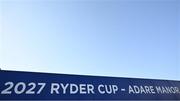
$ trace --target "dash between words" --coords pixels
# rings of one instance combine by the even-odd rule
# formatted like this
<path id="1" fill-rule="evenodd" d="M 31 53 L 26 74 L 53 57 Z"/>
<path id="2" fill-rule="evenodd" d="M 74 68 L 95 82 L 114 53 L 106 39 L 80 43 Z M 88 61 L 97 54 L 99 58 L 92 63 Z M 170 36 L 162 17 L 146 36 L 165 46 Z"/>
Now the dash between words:
<path id="1" fill-rule="evenodd" d="M 100 84 L 96 85 L 92 84 L 85 84 L 65 83 L 52 83 L 48 84 L 40 82 L 37 83 L 33 82 L 28 83 L 22 82 L 15 82 L 17 83 L 11 82 L 6 82 L 4 85 L 3 89 L 1 89 L 0 94 L 6 95 L 11 94 L 19 94 L 17 95 L 24 94 L 41 94 L 41 92 L 44 92 L 52 94 L 98 94 L 96 93 L 103 94 L 119 94 L 123 92 L 119 92 L 121 88 L 120 89 L 120 85 L 110 84 Z M 127 85 L 128 88 L 123 88 L 125 93 L 132 94 L 180 94 L 180 88 L 176 87 L 160 86 L 147 86 L 131 85 Z M 48 87 L 45 86 L 49 85 L 48 86 Z"/>

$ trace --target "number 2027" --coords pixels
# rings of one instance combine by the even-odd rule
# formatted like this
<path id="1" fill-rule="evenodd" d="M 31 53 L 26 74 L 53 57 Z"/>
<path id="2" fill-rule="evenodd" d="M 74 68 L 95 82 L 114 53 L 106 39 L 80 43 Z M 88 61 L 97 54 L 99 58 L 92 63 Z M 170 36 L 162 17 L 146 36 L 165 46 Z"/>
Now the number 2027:
<path id="1" fill-rule="evenodd" d="M 12 94 L 12 92 L 13 90 L 15 94 L 24 94 L 22 93 L 29 94 L 40 94 L 44 88 L 46 84 L 47 83 L 37 83 L 31 82 L 27 84 L 23 82 L 19 82 L 15 84 L 12 82 L 6 82 L 4 85 L 8 88 L 6 88 L 0 92 L 2 93 L 0 94 Z M 41 86 L 40 87 L 37 91 L 36 93 L 35 89 L 37 86 Z"/>

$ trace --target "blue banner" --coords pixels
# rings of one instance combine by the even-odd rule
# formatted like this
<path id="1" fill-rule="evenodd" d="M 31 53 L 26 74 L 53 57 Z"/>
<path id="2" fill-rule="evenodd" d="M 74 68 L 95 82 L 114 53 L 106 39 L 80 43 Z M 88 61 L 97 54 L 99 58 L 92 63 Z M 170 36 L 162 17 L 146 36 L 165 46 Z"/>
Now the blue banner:
<path id="1" fill-rule="evenodd" d="M 28 72 L 8 71 L 4 71 L 0 70 L 0 100 L 180 100 L 180 81 L 161 80 L 145 79 L 126 78 L 112 77 L 91 76 L 73 75 L 61 74 L 39 73 Z"/>

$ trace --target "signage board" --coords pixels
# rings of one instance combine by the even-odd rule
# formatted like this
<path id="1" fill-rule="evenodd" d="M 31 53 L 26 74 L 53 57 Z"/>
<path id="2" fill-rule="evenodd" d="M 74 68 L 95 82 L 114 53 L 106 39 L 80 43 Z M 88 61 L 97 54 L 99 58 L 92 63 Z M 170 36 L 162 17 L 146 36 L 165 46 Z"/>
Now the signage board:
<path id="1" fill-rule="evenodd" d="M 75 75 L 61 74 L 42 73 L 28 72 L 10 71 L 6 71 L 0 70 L 0 100 L 180 100 L 180 81 L 161 80 L 147 79 L 128 78 L 114 77 L 92 76 Z"/>

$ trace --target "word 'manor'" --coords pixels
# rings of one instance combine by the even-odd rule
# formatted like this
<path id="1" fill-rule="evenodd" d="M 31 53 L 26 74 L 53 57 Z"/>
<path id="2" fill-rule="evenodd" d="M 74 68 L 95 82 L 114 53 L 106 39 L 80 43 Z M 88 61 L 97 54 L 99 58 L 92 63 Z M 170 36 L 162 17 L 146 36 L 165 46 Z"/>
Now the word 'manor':
<path id="1" fill-rule="evenodd" d="M 54 100 L 58 101 L 60 100 L 64 101 L 77 100 L 89 100 L 87 101 L 96 100 L 123 100 L 149 100 L 147 101 L 154 100 L 159 100 L 163 101 L 172 100 L 180 100 L 180 81 L 166 80 L 147 79 L 129 78 L 114 77 L 92 76 L 74 75 L 66 74 L 62 74 L 40 73 L 28 72 L 12 71 L 0 71 L 0 100 L 6 101 L 15 100 L 42 100 Z"/>
<path id="2" fill-rule="evenodd" d="M 155 93 L 160 94 L 180 94 L 180 89 L 178 87 L 174 87 L 162 86 L 141 86 L 133 85 L 129 85 L 129 94 L 157 94 Z"/>

